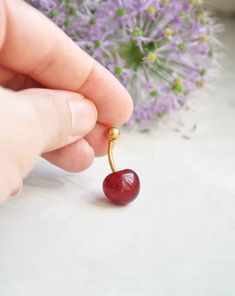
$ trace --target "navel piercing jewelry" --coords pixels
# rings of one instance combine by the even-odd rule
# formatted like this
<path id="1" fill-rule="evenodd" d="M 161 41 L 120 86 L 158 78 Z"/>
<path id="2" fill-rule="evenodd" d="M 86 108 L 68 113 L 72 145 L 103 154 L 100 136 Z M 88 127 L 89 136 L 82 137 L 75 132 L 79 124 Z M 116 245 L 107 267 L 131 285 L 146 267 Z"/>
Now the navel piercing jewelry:
<path id="1" fill-rule="evenodd" d="M 112 173 L 105 178 L 103 182 L 103 190 L 107 198 L 114 203 L 121 205 L 125 205 L 129 203 L 134 200 L 137 196 L 139 192 L 140 188 L 140 183 L 138 175 L 134 171 L 130 169 L 126 169 L 119 171 L 117 171 L 113 158 L 113 147 L 114 143 L 120 136 L 120 132 L 118 128 L 111 127 L 108 132 L 108 157 L 110 168 L 111 166 Z"/>

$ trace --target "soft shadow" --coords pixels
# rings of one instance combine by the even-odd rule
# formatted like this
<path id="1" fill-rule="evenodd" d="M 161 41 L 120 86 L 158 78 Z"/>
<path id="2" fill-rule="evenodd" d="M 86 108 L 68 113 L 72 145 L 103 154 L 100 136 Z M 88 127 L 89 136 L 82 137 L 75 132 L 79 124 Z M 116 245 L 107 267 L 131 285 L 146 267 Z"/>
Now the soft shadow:
<path id="1" fill-rule="evenodd" d="M 103 195 L 98 195 L 94 193 L 92 200 L 91 198 L 86 199 L 86 203 L 87 202 L 94 205 L 94 206 L 104 208 L 109 208 L 118 209 L 123 207 L 125 206 L 115 204 L 111 202 Z"/>
<path id="2" fill-rule="evenodd" d="M 61 170 L 59 170 L 49 166 L 45 167 L 41 165 L 39 165 L 30 173 L 24 181 L 24 185 L 29 187 L 42 188 L 46 188 L 46 189 L 62 187 L 66 181 L 67 175 L 66 173 Z"/>
<path id="3" fill-rule="evenodd" d="M 26 187 L 43 188 L 47 189 L 54 188 L 58 188 L 63 186 L 65 182 L 65 180 L 60 179 L 55 177 L 55 176 L 48 178 L 49 177 L 39 176 L 29 176 L 25 181 L 24 179 L 24 184 Z"/>

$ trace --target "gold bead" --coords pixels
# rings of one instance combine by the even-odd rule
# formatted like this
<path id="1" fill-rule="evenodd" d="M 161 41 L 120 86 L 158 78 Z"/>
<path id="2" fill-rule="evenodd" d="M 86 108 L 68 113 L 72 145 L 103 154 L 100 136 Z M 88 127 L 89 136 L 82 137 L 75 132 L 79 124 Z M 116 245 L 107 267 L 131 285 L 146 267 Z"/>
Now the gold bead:
<path id="1" fill-rule="evenodd" d="M 120 130 L 117 128 L 113 127 L 109 129 L 108 134 L 108 140 L 111 141 L 119 139 L 120 135 Z"/>

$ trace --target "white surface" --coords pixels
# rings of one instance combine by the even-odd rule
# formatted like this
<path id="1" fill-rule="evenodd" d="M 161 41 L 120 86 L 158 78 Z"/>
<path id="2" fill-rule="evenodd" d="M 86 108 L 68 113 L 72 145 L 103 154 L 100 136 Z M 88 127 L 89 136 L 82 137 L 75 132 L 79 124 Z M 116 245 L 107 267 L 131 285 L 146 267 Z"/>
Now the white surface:
<path id="1" fill-rule="evenodd" d="M 104 177 L 109 171 L 106 159 L 100 159 L 87 171 L 81 174 L 68 174 L 49 165 L 45 162 L 41 162 L 27 179 L 22 196 L 8 202 L 0 208 L 0 296 L 37 296 L 41 295 L 98 296 L 108 295 L 113 296 L 235 296 L 235 290 L 235 158 L 235 96 L 234 69 L 235 62 L 234 23 L 229 23 L 229 31 L 224 37 L 228 46 L 228 57 L 224 62 L 223 74 L 216 84 L 216 91 L 201 98 L 202 110 L 198 110 L 197 129 L 190 140 L 186 140 L 175 132 L 160 130 L 147 134 L 132 133 L 123 135 L 115 150 L 117 161 L 120 167 L 130 167 L 139 172 L 142 183 L 142 191 L 138 200 L 127 207 L 118 207 L 108 204 L 102 197 L 101 185 Z"/>

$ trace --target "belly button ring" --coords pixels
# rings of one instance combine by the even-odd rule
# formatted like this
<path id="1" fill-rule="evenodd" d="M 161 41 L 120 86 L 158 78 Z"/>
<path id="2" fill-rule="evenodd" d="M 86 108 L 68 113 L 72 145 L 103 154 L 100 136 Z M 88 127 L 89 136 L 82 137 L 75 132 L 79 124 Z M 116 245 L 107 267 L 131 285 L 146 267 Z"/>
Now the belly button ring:
<path id="1" fill-rule="evenodd" d="M 117 171 L 113 158 L 113 150 L 114 142 L 119 139 L 120 135 L 119 129 L 113 127 L 108 130 L 108 157 L 109 163 L 112 173 L 105 178 L 103 182 L 103 190 L 107 198 L 112 202 L 119 205 L 126 205 L 131 202 L 137 197 L 140 190 L 140 183 L 138 175 L 134 171 L 130 169 L 126 169 Z"/>

